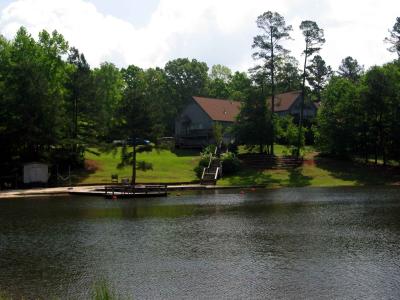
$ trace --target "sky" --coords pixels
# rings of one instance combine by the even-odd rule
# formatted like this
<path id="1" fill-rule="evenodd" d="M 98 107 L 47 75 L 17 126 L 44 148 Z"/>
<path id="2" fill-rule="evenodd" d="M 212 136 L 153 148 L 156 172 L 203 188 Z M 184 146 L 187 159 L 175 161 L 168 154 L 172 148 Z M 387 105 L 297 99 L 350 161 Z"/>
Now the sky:
<path id="1" fill-rule="evenodd" d="M 324 60 L 336 70 L 343 58 L 350 55 L 367 68 L 393 60 L 396 56 L 386 50 L 388 46 L 383 41 L 400 13 L 400 0 L 394 0 L 250 0 L 81 0 L 0 0 L 0 34 L 11 40 L 20 26 L 25 26 L 35 38 L 41 30 L 57 31 L 64 35 L 69 44 L 84 53 L 86 58 L 93 68 L 106 61 L 114 63 L 120 68 L 133 64 L 143 68 L 156 67 L 163 67 L 167 61 L 181 57 L 194 58 L 207 63 L 209 67 L 215 64 L 223 64 L 235 71 L 246 71 L 257 63 L 252 58 L 253 50 L 251 46 L 254 36 L 260 33 L 255 23 L 257 16 L 267 11 L 276 11 L 285 17 L 286 23 L 293 26 L 292 39 L 284 44 L 299 61 L 304 42 L 299 26 L 302 20 L 313 20 L 324 30 L 326 41 L 320 53 Z"/>

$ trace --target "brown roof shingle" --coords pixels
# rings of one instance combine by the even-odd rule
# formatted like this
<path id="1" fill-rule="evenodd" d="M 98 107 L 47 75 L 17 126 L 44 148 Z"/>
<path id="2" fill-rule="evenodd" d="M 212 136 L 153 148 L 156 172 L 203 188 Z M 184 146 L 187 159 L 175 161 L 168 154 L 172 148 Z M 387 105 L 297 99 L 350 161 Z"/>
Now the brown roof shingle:
<path id="1" fill-rule="evenodd" d="M 199 97 L 194 96 L 193 98 L 198 105 L 209 115 L 212 120 L 217 121 L 235 122 L 236 117 L 240 111 L 240 107 L 241 103 L 237 101 L 226 100 L 222 99 Z"/>
<path id="2" fill-rule="evenodd" d="M 275 112 L 284 111 L 285 111 L 289 110 L 297 98 L 301 93 L 301 91 L 292 91 L 294 92 L 289 92 L 275 95 L 274 107 Z M 271 96 L 267 99 L 269 107 L 271 108 Z"/>

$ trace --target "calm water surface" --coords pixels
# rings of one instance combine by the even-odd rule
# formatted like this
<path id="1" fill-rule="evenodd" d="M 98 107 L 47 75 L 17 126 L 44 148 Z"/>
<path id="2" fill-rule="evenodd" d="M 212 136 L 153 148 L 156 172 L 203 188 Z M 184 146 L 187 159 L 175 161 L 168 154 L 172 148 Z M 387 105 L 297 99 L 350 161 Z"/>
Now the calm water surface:
<path id="1" fill-rule="evenodd" d="M 0 292 L 13 297 L 36 298 L 86 299 L 95 281 L 106 280 L 121 296 L 137 299 L 217 298 L 222 299 L 272 299 L 400 299 L 400 188 L 296 188 L 271 191 L 250 191 L 242 195 L 237 192 L 202 193 L 158 199 L 113 201 L 88 197 L 58 197 L 0 201 Z"/>

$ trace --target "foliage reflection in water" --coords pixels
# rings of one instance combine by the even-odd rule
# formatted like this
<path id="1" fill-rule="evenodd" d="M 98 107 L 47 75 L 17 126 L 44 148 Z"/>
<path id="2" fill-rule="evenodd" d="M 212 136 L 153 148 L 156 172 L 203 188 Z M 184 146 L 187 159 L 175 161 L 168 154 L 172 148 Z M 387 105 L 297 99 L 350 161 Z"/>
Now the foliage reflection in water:
<path id="1" fill-rule="evenodd" d="M 58 297 L 65 298 L 90 298 L 90 286 L 103 278 L 124 297 L 131 298 L 324 298 L 400 298 L 400 215 L 399 188 L 380 188 L 302 188 L 247 192 L 196 193 L 164 199 L 147 199 L 110 201 L 99 198 L 58 197 L 38 199 L 8 200 L 0 201 L 0 290 L 13 297 L 40 298 Z"/>

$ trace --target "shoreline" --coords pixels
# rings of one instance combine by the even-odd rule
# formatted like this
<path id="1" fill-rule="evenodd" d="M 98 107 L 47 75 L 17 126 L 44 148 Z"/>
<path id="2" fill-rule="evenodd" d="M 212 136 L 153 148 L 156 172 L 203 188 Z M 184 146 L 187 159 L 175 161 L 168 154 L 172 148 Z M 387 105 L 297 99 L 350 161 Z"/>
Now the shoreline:
<path id="1" fill-rule="evenodd" d="M 11 199 L 32 197 L 49 196 L 56 196 L 79 195 L 87 195 L 100 196 L 104 195 L 104 192 L 97 191 L 102 187 L 104 187 L 107 185 L 90 185 L 86 186 L 61 187 L 43 188 L 19 189 L 16 190 L 0 191 L 0 199 Z M 167 192 L 182 191 L 223 190 L 232 189 L 267 188 L 263 185 L 245 186 L 217 186 L 209 185 L 191 184 L 181 185 L 171 184 L 167 186 Z"/>
<path id="2" fill-rule="evenodd" d="M 16 199 L 38 197 L 78 195 L 87 196 L 103 196 L 105 192 L 99 191 L 99 187 L 104 187 L 107 185 L 91 185 L 89 186 L 57 187 L 47 188 L 39 188 L 23 189 L 4 191 L 0 191 L 0 200 L 11 199 Z M 380 185 L 338 185 L 322 186 L 312 185 L 295 187 L 281 186 L 268 187 L 264 185 L 251 185 L 227 186 L 191 184 L 183 185 L 169 184 L 171 185 L 167 185 L 167 192 L 192 191 L 201 191 L 224 190 L 253 189 L 273 190 L 285 188 L 334 188 L 365 187 L 399 187 L 400 185 L 396 184 Z"/>

